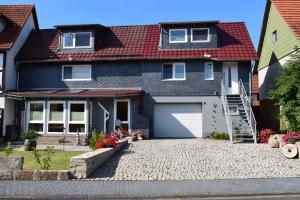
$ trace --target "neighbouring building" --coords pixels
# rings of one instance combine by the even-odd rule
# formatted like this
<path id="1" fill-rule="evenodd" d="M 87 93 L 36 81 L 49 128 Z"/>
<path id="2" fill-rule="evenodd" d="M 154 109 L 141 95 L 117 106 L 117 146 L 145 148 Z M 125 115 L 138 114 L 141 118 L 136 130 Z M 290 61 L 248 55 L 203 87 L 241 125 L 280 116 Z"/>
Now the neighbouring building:
<path id="1" fill-rule="evenodd" d="M 107 26 L 96 24 L 58 25 L 51 29 L 33 30 L 17 57 L 18 66 L 17 71 L 18 77 L 17 88 L 6 93 L 6 97 L 16 100 L 15 120 L 22 131 L 33 129 L 44 135 L 38 142 L 45 143 L 57 143 L 64 135 L 73 144 L 78 133 L 84 139 L 95 129 L 112 132 L 120 126 L 128 130 L 143 130 L 145 135 L 151 138 L 167 138 L 204 137 L 208 136 L 214 131 L 220 131 L 229 132 L 232 139 L 244 138 L 254 141 L 256 131 L 255 122 L 251 108 L 251 71 L 257 56 L 244 22 L 223 23 L 218 21 L 196 21 L 194 22 L 171 22 L 148 25 L 124 26 Z"/>
<path id="2" fill-rule="evenodd" d="M 17 130 L 16 127 L 17 122 L 15 116 L 15 107 L 16 101 L 8 97 L 5 97 L 6 91 L 11 90 L 17 90 L 17 75 L 18 67 L 15 61 L 15 58 L 21 48 L 32 30 L 38 30 L 38 23 L 36 15 L 35 7 L 32 5 L 0 5 L 0 140 L 7 135 L 9 136 L 8 140 L 12 140 L 16 139 L 16 132 L 21 130 Z"/>
<path id="3" fill-rule="evenodd" d="M 300 0 L 267 0 L 265 10 L 259 44 L 258 49 L 258 54 L 260 58 L 257 68 L 257 72 L 259 81 L 260 117 L 260 123 L 263 124 L 263 128 L 271 128 L 275 130 L 286 129 L 287 127 L 283 119 L 279 119 L 280 108 L 272 103 L 272 101 L 268 99 L 268 91 L 274 87 L 274 81 L 279 72 L 279 70 L 286 62 L 294 52 L 299 50 L 300 44 Z"/>

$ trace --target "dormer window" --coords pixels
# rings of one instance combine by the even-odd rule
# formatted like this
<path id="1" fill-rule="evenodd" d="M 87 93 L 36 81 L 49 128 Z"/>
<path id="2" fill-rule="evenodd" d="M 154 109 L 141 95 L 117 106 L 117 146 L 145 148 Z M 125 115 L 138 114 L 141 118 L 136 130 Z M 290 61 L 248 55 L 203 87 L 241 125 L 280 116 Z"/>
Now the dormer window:
<path id="1" fill-rule="evenodd" d="M 209 29 L 207 28 L 194 28 L 192 29 L 191 30 L 191 41 L 194 42 L 209 42 L 210 40 L 209 33 Z"/>
<path id="2" fill-rule="evenodd" d="M 63 36 L 63 48 L 91 48 L 91 32 L 78 32 L 74 33 L 64 33 Z"/>
<path id="3" fill-rule="evenodd" d="M 169 43 L 186 43 L 187 41 L 187 29 L 170 29 L 169 32 Z"/>

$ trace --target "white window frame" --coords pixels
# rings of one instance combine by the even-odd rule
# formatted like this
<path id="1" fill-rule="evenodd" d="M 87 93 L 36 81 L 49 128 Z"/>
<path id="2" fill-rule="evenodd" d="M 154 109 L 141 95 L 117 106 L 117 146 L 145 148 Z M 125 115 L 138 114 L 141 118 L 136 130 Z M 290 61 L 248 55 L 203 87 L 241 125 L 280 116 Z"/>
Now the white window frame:
<path id="1" fill-rule="evenodd" d="M 68 118 L 67 118 L 68 120 L 67 127 L 66 127 L 68 135 L 69 134 L 77 134 L 77 132 L 70 132 L 69 129 L 69 125 L 72 124 L 84 124 L 85 128 L 85 132 L 79 132 L 80 135 L 87 135 L 88 131 L 88 121 L 89 115 L 87 106 L 88 102 L 86 101 L 68 101 Z M 84 104 L 84 120 L 82 121 L 70 121 L 71 109 L 71 104 Z"/>
<path id="2" fill-rule="evenodd" d="M 211 42 L 210 41 L 210 29 L 208 28 L 192 28 L 191 31 L 191 42 L 194 43 Z M 193 35 L 193 31 L 196 30 L 208 30 L 208 33 L 207 40 L 194 40 Z"/>
<path id="3" fill-rule="evenodd" d="M 121 121 L 122 124 L 128 124 L 128 129 L 130 132 L 131 128 L 131 107 L 130 103 L 131 103 L 130 99 L 115 99 L 114 102 L 114 129 L 116 128 L 117 112 L 117 102 L 128 102 L 128 120 L 126 121 Z"/>
<path id="4" fill-rule="evenodd" d="M 66 112 L 66 102 L 64 101 L 48 101 L 47 106 L 47 114 L 48 112 L 47 117 L 47 133 L 54 134 L 60 134 L 65 133 L 66 125 L 66 118 L 65 120 Z M 63 121 L 50 121 L 50 105 L 53 104 L 63 104 L 64 108 L 63 113 Z M 50 124 L 64 124 L 64 128 L 63 132 L 51 132 L 49 131 L 49 127 L 48 125 Z"/>
<path id="5" fill-rule="evenodd" d="M 214 63 L 212 62 L 205 62 L 204 65 L 204 79 L 207 80 L 214 80 Z M 206 67 L 207 64 L 211 64 L 212 68 L 212 77 L 210 78 L 206 78 L 206 69 L 205 71 Z"/>
<path id="6" fill-rule="evenodd" d="M 229 105 L 228 110 L 229 108 L 230 115 L 239 115 L 239 112 L 238 105 Z M 230 107 L 235 107 L 236 108 L 236 112 L 231 112 Z"/>
<path id="7" fill-rule="evenodd" d="M 169 43 L 187 43 L 188 40 L 187 29 L 169 29 Z M 174 31 L 184 31 L 185 33 L 185 40 L 183 41 L 172 41 L 171 38 L 171 33 Z"/>
<path id="8" fill-rule="evenodd" d="M 63 49 L 82 48 L 91 48 L 92 46 L 92 32 L 66 32 L 62 34 L 63 45 Z M 85 33 L 89 33 L 90 37 L 89 44 L 88 46 L 76 46 L 76 34 L 87 34 Z M 65 34 L 72 34 L 73 36 L 73 45 L 71 46 L 65 46 Z"/>
<path id="9" fill-rule="evenodd" d="M 46 117 L 46 113 L 45 102 L 43 101 L 28 101 L 27 104 L 27 115 L 26 113 L 27 117 L 26 124 L 27 130 L 29 130 L 29 124 L 43 124 L 43 132 L 39 132 L 37 133 L 44 134 L 46 130 L 46 122 L 45 124 Z M 30 108 L 31 104 L 42 104 L 43 106 L 43 120 L 35 120 L 31 121 L 30 118 Z"/>
<path id="10" fill-rule="evenodd" d="M 92 69 L 91 65 L 63 65 L 62 68 L 62 81 L 91 81 L 92 79 Z M 83 68 L 81 67 L 89 68 L 90 72 L 89 76 L 91 77 L 89 78 L 73 78 L 74 76 L 74 72 L 73 68 L 77 68 L 75 67 L 81 68 L 79 67 Z M 70 79 L 64 79 L 64 68 L 66 67 L 72 67 L 72 78 Z"/>
<path id="11" fill-rule="evenodd" d="M 162 65 L 162 81 L 182 81 L 186 80 L 186 64 L 184 63 L 165 63 L 163 64 Z M 175 75 L 175 68 L 176 64 L 183 64 L 184 68 L 184 78 L 176 78 Z M 167 64 L 172 65 L 172 78 L 168 79 L 164 79 L 163 77 L 165 76 L 163 76 L 164 70 L 164 65 L 169 65 Z"/>

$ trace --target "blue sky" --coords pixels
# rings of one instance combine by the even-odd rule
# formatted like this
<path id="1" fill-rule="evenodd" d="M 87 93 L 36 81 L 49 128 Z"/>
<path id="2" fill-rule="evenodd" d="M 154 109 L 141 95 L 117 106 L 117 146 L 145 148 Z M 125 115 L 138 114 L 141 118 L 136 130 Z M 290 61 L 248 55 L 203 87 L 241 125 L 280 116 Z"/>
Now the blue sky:
<path id="1" fill-rule="evenodd" d="M 99 23 L 105 25 L 123 25 L 146 24 L 150 24 L 167 21 L 191 21 L 218 20 L 226 22 L 233 21 L 245 21 L 255 47 L 257 47 L 262 21 L 263 14 L 264 10 L 265 0 L 253 0 L 249 1 L 235 0 L 187 0 L 181 1 L 177 0 L 1 0 L 0 4 L 23 4 L 34 3 L 36 6 L 40 28 L 51 28 L 55 25 L 62 24 L 91 23 Z"/>

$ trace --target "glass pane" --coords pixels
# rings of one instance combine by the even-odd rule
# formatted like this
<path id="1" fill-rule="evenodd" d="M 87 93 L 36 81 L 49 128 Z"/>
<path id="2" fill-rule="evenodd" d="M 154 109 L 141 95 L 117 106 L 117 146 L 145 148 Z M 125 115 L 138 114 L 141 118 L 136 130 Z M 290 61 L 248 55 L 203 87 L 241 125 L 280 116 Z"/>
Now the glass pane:
<path id="1" fill-rule="evenodd" d="M 61 103 L 57 104 L 50 104 L 50 112 L 49 121 L 63 121 L 64 107 L 65 106 Z"/>
<path id="2" fill-rule="evenodd" d="M 181 42 L 185 41 L 185 30 L 174 30 L 170 31 L 170 41 L 178 42 L 182 41 Z"/>
<path id="3" fill-rule="evenodd" d="M 75 46 L 78 47 L 86 46 L 90 46 L 90 33 L 76 33 L 75 36 Z"/>
<path id="4" fill-rule="evenodd" d="M 30 104 L 30 121 L 42 121 L 43 119 L 43 104 Z"/>
<path id="5" fill-rule="evenodd" d="M 65 33 L 64 36 L 64 47 L 73 47 L 73 34 L 71 33 Z"/>
<path id="6" fill-rule="evenodd" d="M 178 79 L 184 79 L 185 77 L 185 69 L 184 64 L 175 64 L 175 78 Z"/>
<path id="7" fill-rule="evenodd" d="M 72 67 L 71 66 L 69 67 L 64 67 L 64 70 L 63 77 L 64 75 L 63 79 L 72 79 Z"/>
<path id="8" fill-rule="evenodd" d="M 205 79 L 208 80 L 212 80 L 213 78 L 213 65 L 210 63 L 206 63 L 205 66 Z"/>
<path id="9" fill-rule="evenodd" d="M 228 86 L 230 89 L 232 85 L 231 74 L 231 67 L 228 67 Z"/>
<path id="10" fill-rule="evenodd" d="M 84 121 L 84 104 L 71 104 L 70 107 L 70 121 Z"/>
<path id="11" fill-rule="evenodd" d="M 117 102 L 117 119 L 123 121 L 128 121 L 128 102 Z"/>
<path id="12" fill-rule="evenodd" d="M 4 56 L 3 55 L 5 54 L 0 53 L 0 69 L 3 69 L 4 60 Z"/>
<path id="13" fill-rule="evenodd" d="M 64 124 L 48 124 L 48 132 L 56 132 L 63 133 L 64 131 Z"/>
<path id="14" fill-rule="evenodd" d="M 173 65 L 171 64 L 164 64 L 163 67 L 163 79 L 171 79 L 173 78 L 173 74 L 172 76 L 173 72 Z"/>
<path id="15" fill-rule="evenodd" d="M 200 30 L 193 30 L 193 41 L 204 41 L 208 40 L 208 30 L 206 29 L 200 29 L 202 30 L 198 29 Z"/>
<path id="16" fill-rule="evenodd" d="M 74 73 L 74 77 L 72 78 L 77 79 L 88 79 L 92 78 L 89 76 L 91 75 L 90 72 L 91 68 L 89 67 L 73 67 Z"/>
<path id="17" fill-rule="evenodd" d="M 77 133 L 78 130 L 79 132 L 80 133 L 84 133 L 85 131 L 85 125 L 83 124 L 69 124 L 69 132 L 73 132 Z"/>
<path id="18" fill-rule="evenodd" d="M 33 131 L 39 132 L 43 132 L 43 123 L 29 123 L 28 125 L 28 129 L 35 130 Z"/>

